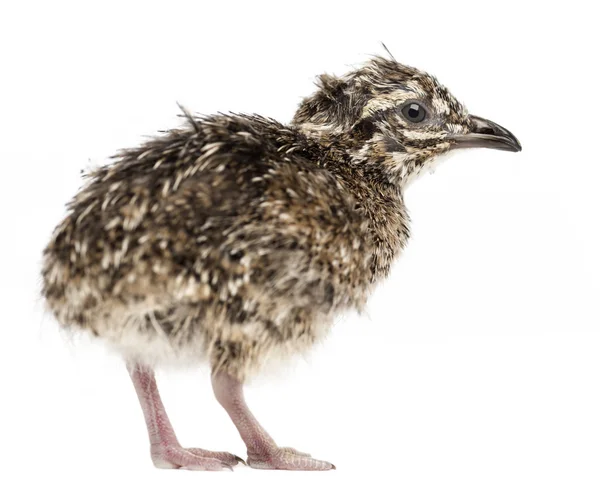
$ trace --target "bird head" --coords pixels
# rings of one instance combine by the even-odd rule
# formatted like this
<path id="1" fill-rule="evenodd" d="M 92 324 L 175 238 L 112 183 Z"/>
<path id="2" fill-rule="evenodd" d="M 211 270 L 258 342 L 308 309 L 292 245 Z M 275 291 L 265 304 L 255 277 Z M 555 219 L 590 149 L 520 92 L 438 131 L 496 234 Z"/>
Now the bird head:
<path id="1" fill-rule="evenodd" d="M 463 105 L 442 85 L 433 76 L 390 59 L 375 57 L 358 69 L 340 77 L 325 75 L 319 76 L 317 92 L 303 101 L 295 115 L 293 123 L 308 136 L 328 142 L 336 139 L 345 141 L 353 163 L 361 165 L 367 170 L 394 183 L 403 184 L 429 167 L 436 157 L 453 149 L 478 147 L 514 151 L 522 150 L 519 141 L 506 129 L 490 120 L 469 114 Z"/>

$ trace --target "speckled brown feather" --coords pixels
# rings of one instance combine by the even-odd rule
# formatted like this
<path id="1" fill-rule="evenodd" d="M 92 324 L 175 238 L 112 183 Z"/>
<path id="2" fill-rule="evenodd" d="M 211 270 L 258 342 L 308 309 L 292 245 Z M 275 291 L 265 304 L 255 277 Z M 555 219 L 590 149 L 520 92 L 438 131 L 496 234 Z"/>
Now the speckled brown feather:
<path id="1" fill-rule="evenodd" d="M 214 370 L 221 369 L 242 380 L 252 374 L 273 357 L 302 352 L 327 332 L 337 312 L 362 308 L 374 284 L 388 273 L 391 263 L 408 239 L 408 218 L 402 199 L 403 182 L 413 173 L 418 173 L 426 161 L 449 147 L 437 133 L 407 134 L 390 104 L 402 98 L 410 82 L 422 90 L 421 95 L 436 96 L 453 109 L 449 123 L 464 124 L 466 112 L 432 77 L 392 61 L 376 58 L 343 78 L 322 76 L 318 92 L 304 101 L 289 127 L 267 118 L 242 115 L 187 116 L 187 125 L 164 134 L 135 149 L 123 151 L 112 164 L 86 175 L 86 184 L 69 204 L 67 216 L 56 229 L 43 255 L 43 293 L 49 307 L 62 325 L 89 331 L 119 349 L 129 359 L 152 363 L 168 360 L 195 361 L 208 358 Z"/>

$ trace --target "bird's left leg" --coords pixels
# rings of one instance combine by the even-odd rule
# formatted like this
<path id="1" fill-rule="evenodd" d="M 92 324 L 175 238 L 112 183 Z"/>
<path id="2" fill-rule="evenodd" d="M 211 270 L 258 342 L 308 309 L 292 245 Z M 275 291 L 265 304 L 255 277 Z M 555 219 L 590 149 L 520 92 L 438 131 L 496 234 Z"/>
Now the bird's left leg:
<path id="1" fill-rule="evenodd" d="M 318 471 L 335 469 L 334 465 L 325 461 L 318 460 L 305 453 L 301 453 L 292 448 L 282 448 L 277 446 L 275 442 L 259 423 L 247 406 L 244 398 L 242 383 L 232 376 L 224 372 L 217 372 L 212 375 L 213 390 L 217 399 L 227 412 L 235 425 L 247 447 L 248 453 L 248 465 L 254 468 L 293 470 L 311 470 Z"/>

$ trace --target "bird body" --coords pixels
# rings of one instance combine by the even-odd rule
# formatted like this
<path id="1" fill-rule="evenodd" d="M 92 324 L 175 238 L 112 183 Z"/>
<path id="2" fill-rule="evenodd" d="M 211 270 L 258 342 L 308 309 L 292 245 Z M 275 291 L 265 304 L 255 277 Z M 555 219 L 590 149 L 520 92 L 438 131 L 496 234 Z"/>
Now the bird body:
<path id="1" fill-rule="evenodd" d="M 344 77 L 321 75 L 317 91 L 303 101 L 289 126 L 257 115 L 194 116 L 185 111 L 186 125 L 162 134 L 139 147 L 121 152 L 111 164 L 86 174 L 85 185 L 68 205 L 68 214 L 58 226 L 43 254 L 43 295 L 51 311 L 63 326 L 89 332 L 118 349 L 126 360 L 146 418 L 156 466 L 216 469 L 237 463 L 231 455 L 183 449 L 177 441 L 161 403 L 151 369 L 161 362 L 210 362 L 215 395 L 231 417 L 248 447 L 249 465 L 259 468 L 329 469 L 333 466 L 290 449 L 277 447 L 244 405 L 241 384 L 268 363 L 303 352 L 328 332 L 337 313 L 362 308 L 374 286 L 389 273 L 390 266 L 409 238 L 408 217 L 402 196 L 407 183 L 430 166 L 435 157 L 455 148 L 477 146 L 519 151 L 521 146 L 511 133 L 494 123 L 470 114 L 433 76 L 379 56 Z"/>
<path id="2" fill-rule="evenodd" d="M 188 124 L 138 148 L 123 152 L 115 163 L 86 175 L 87 183 L 69 205 L 70 212 L 54 234 L 44 260 L 44 293 L 51 308 L 62 323 L 91 331 L 131 357 L 152 363 L 166 359 L 192 361 L 208 358 L 213 366 L 224 367 L 239 378 L 254 373 L 271 354 L 280 356 L 304 350 L 327 331 L 336 312 L 362 307 L 373 284 L 388 272 L 390 264 L 408 237 L 408 220 L 399 188 L 360 176 L 361 167 L 353 166 L 339 140 L 317 141 L 298 130 L 258 116 L 220 115 L 188 120 Z"/>

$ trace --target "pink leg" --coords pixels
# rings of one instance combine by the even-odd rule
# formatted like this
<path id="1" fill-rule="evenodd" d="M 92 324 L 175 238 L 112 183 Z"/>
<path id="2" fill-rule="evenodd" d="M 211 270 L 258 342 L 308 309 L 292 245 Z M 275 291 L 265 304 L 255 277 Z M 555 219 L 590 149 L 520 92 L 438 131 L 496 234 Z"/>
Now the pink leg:
<path id="1" fill-rule="evenodd" d="M 335 469 L 334 465 L 324 461 L 314 459 L 308 454 L 299 452 L 292 448 L 280 448 L 258 422 L 245 403 L 242 384 L 236 379 L 226 373 L 218 372 L 212 376 L 213 389 L 217 399 L 230 416 L 248 450 L 248 465 L 254 468 L 296 470 L 313 470 L 317 471 Z"/>
<path id="2" fill-rule="evenodd" d="M 214 452 L 196 448 L 182 448 L 175 434 L 160 397 L 153 371 L 149 368 L 138 364 L 128 364 L 127 367 L 142 407 L 148 431 L 151 447 L 151 457 L 155 466 L 159 468 L 182 468 L 200 470 L 220 470 L 224 468 L 232 469 L 241 459 L 229 453 L 223 452 Z"/>

